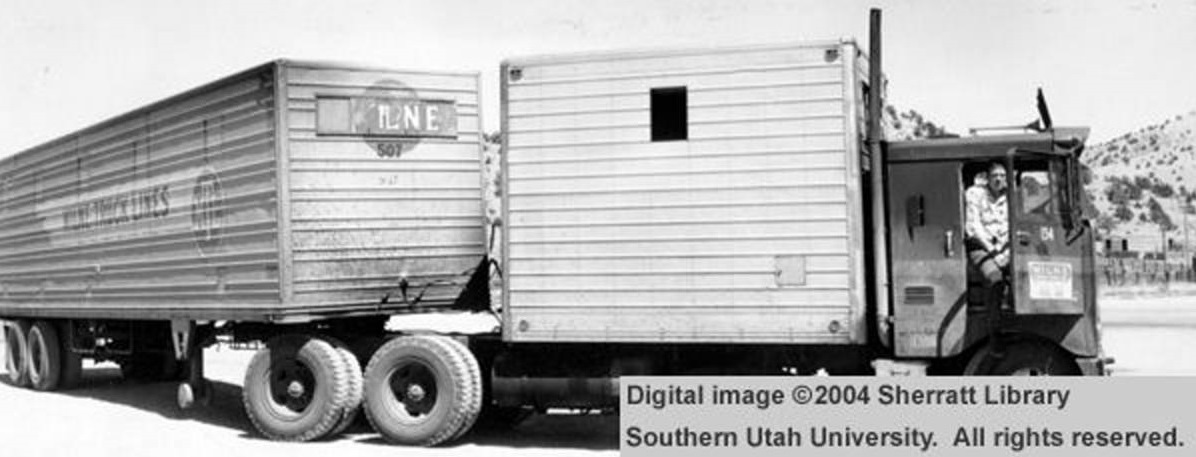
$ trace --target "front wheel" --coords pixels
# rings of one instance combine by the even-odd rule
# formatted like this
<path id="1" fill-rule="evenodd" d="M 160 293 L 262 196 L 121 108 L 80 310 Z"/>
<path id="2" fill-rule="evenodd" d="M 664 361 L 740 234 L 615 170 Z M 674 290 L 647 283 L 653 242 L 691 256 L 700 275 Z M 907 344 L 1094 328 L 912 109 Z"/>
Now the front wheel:
<path id="1" fill-rule="evenodd" d="M 460 349 L 457 343 L 448 338 L 440 336 L 405 336 L 393 339 L 376 351 L 366 368 L 364 382 L 365 411 L 371 425 L 389 441 L 403 444 L 433 446 L 456 437 L 474 422 L 481 408 L 482 382 L 476 360 L 469 351 Z"/>
<path id="2" fill-rule="evenodd" d="M 1077 376 L 1082 374 L 1072 355 L 1052 343 L 1034 340 L 1021 340 L 997 345 L 988 345 L 979 349 L 973 356 L 965 369 L 964 374 L 970 376 Z"/>

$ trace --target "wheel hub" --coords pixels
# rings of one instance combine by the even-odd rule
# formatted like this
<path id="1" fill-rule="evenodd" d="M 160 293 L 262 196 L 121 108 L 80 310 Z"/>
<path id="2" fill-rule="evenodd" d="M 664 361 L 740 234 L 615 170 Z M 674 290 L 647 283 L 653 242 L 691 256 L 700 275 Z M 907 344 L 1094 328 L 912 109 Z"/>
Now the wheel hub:
<path id="1" fill-rule="evenodd" d="M 292 380 L 287 387 L 287 393 L 290 397 L 294 399 L 298 399 L 302 397 L 306 390 L 304 386 L 300 381 L 296 380 Z"/>
<path id="2" fill-rule="evenodd" d="M 391 390 L 395 397 L 403 406 L 407 413 L 413 417 L 419 417 L 428 414 L 435 408 L 437 391 L 435 377 L 428 367 L 420 363 L 416 362 L 402 366 L 396 370 L 391 378 Z"/>
<path id="3" fill-rule="evenodd" d="M 1031 366 L 1027 367 L 1024 367 L 1014 371 L 1009 375 L 1013 376 L 1049 376 L 1049 370 L 1041 367 Z"/>
<path id="4" fill-rule="evenodd" d="M 426 395 L 425 389 L 421 386 L 417 384 L 410 384 L 407 389 L 407 397 L 411 400 L 415 402 L 419 402 L 423 401 Z"/>
<path id="5" fill-rule="evenodd" d="M 312 400 L 312 393 L 315 386 L 314 376 L 308 368 L 301 363 L 293 360 L 287 360 L 275 366 L 275 373 L 272 377 L 271 386 L 274 402 L 294 412 L 302 412 L 308 407 Z"/>

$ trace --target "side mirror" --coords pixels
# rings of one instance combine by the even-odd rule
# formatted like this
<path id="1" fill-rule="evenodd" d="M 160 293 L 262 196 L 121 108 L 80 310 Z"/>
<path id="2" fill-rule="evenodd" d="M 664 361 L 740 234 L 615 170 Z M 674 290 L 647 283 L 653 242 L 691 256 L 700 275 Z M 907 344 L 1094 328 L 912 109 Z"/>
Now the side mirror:
<path id="1" fill-rule="evenodd" d="M 1080 213 L 1082 208 L 1080 200 L 1082 190 L 1077 182 L 1078 172 L 1076 159 L 1074 156 L 1062 161 L 1063 166 L 1062 181 L 1060 188 L 1060 215 L 1063 228 L 1069 234 L 1073 232 L 1079 225 L 1079 221 L 1081 217 Z"/>

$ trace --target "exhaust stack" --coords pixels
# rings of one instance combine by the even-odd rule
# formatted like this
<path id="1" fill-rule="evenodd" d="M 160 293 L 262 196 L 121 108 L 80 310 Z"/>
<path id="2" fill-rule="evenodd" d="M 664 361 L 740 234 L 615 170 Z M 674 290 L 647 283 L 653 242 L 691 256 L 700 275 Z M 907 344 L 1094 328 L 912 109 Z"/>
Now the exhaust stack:
<path id="1" fill-rule="evenodd" d="M 883 83 L 881 40 L 881 9 L 870 9 L 869 48 L 869 87 L 867 123 L 867 143 L 870 158 L 871 218 L 873 222 L 872 259 L 874 270 L 873 288 L 879 341 L 886 347 L 892 347 L 892 332 L 889 293 L 890 283 L 889 278 L 886 212 L 885 173 L 882 143 L 884 136 L 881 118 L 883 114 Z"/>

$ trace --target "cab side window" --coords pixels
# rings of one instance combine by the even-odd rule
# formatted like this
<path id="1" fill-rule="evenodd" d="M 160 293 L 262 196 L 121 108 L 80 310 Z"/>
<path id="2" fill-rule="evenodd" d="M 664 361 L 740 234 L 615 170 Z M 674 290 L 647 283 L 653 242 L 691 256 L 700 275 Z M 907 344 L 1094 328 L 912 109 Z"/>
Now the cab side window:
<path id="1" fill-rule="evenodd" d="M 1018 164 L 1016 175 L 1020 204 L 1019 212 L 1024 215 L 1036 214 L 1045 216 L 1055 214 L 1055 187 L 1047 162 L 1022 162 Z"/>

